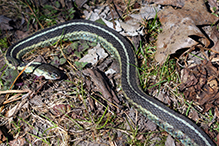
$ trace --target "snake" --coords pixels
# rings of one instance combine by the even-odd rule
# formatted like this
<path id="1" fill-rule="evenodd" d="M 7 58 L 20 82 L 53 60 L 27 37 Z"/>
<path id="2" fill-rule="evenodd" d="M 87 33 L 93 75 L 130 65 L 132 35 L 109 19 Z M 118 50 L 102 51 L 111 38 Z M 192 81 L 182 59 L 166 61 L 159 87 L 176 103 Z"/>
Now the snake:
<path id="1" fill-rule="evenodd" d="M 41 30 L 17 42 L 9 47 L 4 55 L 6 63 L 10 68 L 15 69 L 22 70 L 27 64 L 22 61 L 22 57 L 26 53 L 36 48 L 50 46 L 59 40 L 62 39 L 69 41 L 84 40 L 98 43 L 114 57 L 117 59 L 120 65 L 121 80 L 121 84 L 124 95 L 128 102 L 131 104 L 145 116 L 167 132 L 176 139 L 178 139 L 181 143 L 185 145 L 210 146 L 214 146 L 215 144 L 205 132 L 192 121 L 183 115 L 171 109 L 167 106 L 161 102 L 150 96 L 145 93 L 140 86 L 139 81 L 137 67 L 137 60 L 133 46 L 129 40 L 112 29 L 104 25 L 94 22 L 87 20 L 79 19 L 75 19 L 47 28 Z M 32 73 L 38 76 L 43 76 L 47 79 L 55 80 L 61 78 L 62 74 L 58 69 L 54 67 L 49 64 L 45 64 L 37 62 L 32 62 L 25 70 L 26 73 Z"/>

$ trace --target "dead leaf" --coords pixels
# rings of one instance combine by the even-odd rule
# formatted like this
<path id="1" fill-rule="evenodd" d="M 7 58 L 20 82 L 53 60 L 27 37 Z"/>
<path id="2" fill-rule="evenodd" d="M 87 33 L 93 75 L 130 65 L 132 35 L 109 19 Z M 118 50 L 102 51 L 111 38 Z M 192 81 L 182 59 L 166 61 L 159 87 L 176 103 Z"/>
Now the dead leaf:
<path id="1" fill-rule="evenodd" d="M 219 145 L 219 135 L 218 133 L 216 137 L 217 139 L 217 140 L 216 144 Z"/>
<path id="2" fill-rule="evenodd" d="M 22 39 L 29 36 L 29 32 L 26 32 L 18 30 L 16 31 L 16 35 L 18 39 Z"/>
<path id="3" fill-rule="evenodd" d="M 18 104 L 11 109 L 6 112 L 5 117 L 9 117 L 7 118 L 14 116 L 15 114 L 18 110 L 17 110 L 19 106 L 20 103 Z"/>
<path id="4" fill-rule="evenodd" d="M 0 144 L 6 141 L 7 139 L 2 131 L 0 129 Z"/>
<path id="5" fill-rule="evenodd" d="M 88 0 L 75 0 L 75 2 L 80 9 L 87 1 Z"/>
<path id="6" fill-rule="evenodd" d="M 160 6 L 156 6 L 156 7 L 153 5 L 147 5 L 145 6 L 144 6 L 140 8 L 138 9 L 140 9 L 140 13 L 136 14 L 130 14 L 130 18 L 131 17 L 134 19 L 142 20 L 143 19 L 149 20 L 153 18 L 155 18 L 155 17 L 157 13 L 158 12 L 162 9 L 161 8 Z"/>
<path id="7" fill-rule="evenodd" d="M 168 136 L 165 142 L 165 146 L 175 146 L 175 143 L 174 139 L 170 136 L 172 135 L 168 135 Z"/>
<path id="8" fill-rule="evenodd" d="M 194 121 L 198 121 L 199 119 L 198 112 L 196 110 L 192 109 L 190 109 L 189 113 L 189 117 Z"/>
<path id="9" fill-rule="evenodd" d="M 218 18 L 214 15 L 208 12 L 207 7 L 206 9 L 205 1 L 203 0 L 187 0 L 189 1 L 185 1 L 185 3 L 184 7 L 180 10 L 179 9 L 179 13 L 183 14 L 185 16 L 183 17 L 188 17 L 192 19 L 195 23 L 197 25 L 207 25 L 212 24 L 216 22 L 217 22 Z"/>
<path id="10" fill-rule="evenodd" d="M 147 130 L 154 131 L 157 129 L 157 125 L 152 122 L 153 121 L 148 120 L 145 124 L 145 127 Z"/>
<path id="11" fill-rule="evenodd" d="M 27 143 L 25 139 L 26 138 L 22 138 L 20 137 L 18 138 L 13 140 L 9 142 L 9 145 L 12 146 L 22 146 L 26 144 Z"/>
<path id="12" fill-rule="evenodd" d="M 204 27 L 203 29 L 209 37 L 213 42 L 213 46 L 211 48 L 212 51 L 215 52 L 219 52 L 219 32 L 217 27 L 219 26 L 212 26 L 214 27 L 208 26 Z"/>
<path id="13" fill-rule="evenodd" d="M 197 26 L 198 25 L 203 25 L 215 23 L 218 19 L 217 17 L 213 15 L 208 12 L 205 6 L 204 1 L 200 1 L 190 0 L 191 1 L 186 1 L 186 2 L 183 8 L 181 9 L 176 10 L 171 7 L 169 7 L 158 13 L 158 16 L 163 26 L 163 32 L 158 36 L 157 45 L 157 51 L 155 57 L 156 61 L 158 61 L 161 65 L 165 61 L 168 55 L 174 53 L 178 50 L 186 48 L 189 48 L 198 44 L 201 43 L 206 47 L 208 47 L 210 43 L 210 42 L 201 31 Z"/>
<path id="14" fill-rule="evenodd" d="M 87 62 L 92 64 L 93 65 L 97 63 L 98 63 L 99 60 L 102 60 L 108 56 L 108 55 L 105 51 L 101 46 L 99 43 L 98 45 L 93 48 L 88 50 L 88 54 L 87 54 L 78 61 L 81 62 Z"/>
<path id="15" fill-rule="evenodd" d="M 116 96 L 116 95 L 103 75 L 104 74 L 102 74 L 96 69 L 90 69 L 88 68 L 82 71 L 84 75 L 90 77 L 95 87 L 95 88 L 91 89 L 96 92 L 96 91 L 100 92 L 105 99 L 105 100 L 109 101 L 109 102 L 117 105 L 118 107 L 120 102 Z M 112 109 L 116 109 L 110 104 L 109 104 Z M 90 87 L 92 84 L 92 83 L 88 83 Z"/>
<path id="16" fill-rule="evenodd" d="M 50 111 L 56 116 L 60 116 L 65 114 L 69 112 L 71 108 L 70 105 L 60 104 L 53 106 L 51 110 Z"/>
<path id="17" fill-rule="evenodd" d="M 204 106 L 204 111 L 207 111 L 214 106 L 215 103 L 215 106 L 218 101 L 219 103 L 219 95 L 218 88 L 219 90 L 218 79 L 219 81 L 218 74 L 219 72 L 217 67 L 213 66 L 211 62 L 209 61 L 201 61 L 203 62 L 199 65 L 195 66 L 191 68 L 187 68 L 183 69 L 181 77 L 182 79 L 182 84 L 180 85 L 180 89 L 184 94 L 186 99 L 195 101 Z"/>
<path id="18" fill-rule="evenodd" d="M 189 36 L 195 35 L 201 37 L 199 38 L 205 37 L 199 29 L 195 26 L 194 21 L 187 17 L 188 18 L 183 18 L 183 15 L 182 15 L 172 8 L 170 7 L 164 11 L 163 12 L 162 17 L 161 14 L 159 15 L 160 19 L 160 21 L 164 24 L 162 33 L 158 35 L 157 44 L 157 51 L 155 57 L 156 61 L 160 63 L 161 64 L 163 64 L 169 54 L 174 54 L 177 50 L 190 47 L 198 44 L 198 42 L 194 40 L 190 37 Z"/>
<path id="19" fill-rule="evenodd" d="M 216 80 L 217 79 L 214 79 L 209 81 L 208 82 L 207 84 L 213 89 L 216 90 L 218 89 L 218 84 Z"/>
<path id="20" fill-rule="evenodd" d="M 155 4 L 168 5 L 180 7 L 183 7 L 185 2 L 183 1 L 185 0 L 150 0 L 150 2 L 154 2 Z"/>
<path id="21" fill-rule="evenodd" d="M 9 21 L 11 21 L 11 19 L 6 17 L 2 15 L 0 17 L 0 30 L 10 30 L 14 28 L 9 25 Z"/>
<path id="22" fill-rule="evenodd" d="M 218 117 L 219 117 L 219 110 L 217 106 L 215 109 L 215 116 Z"/>

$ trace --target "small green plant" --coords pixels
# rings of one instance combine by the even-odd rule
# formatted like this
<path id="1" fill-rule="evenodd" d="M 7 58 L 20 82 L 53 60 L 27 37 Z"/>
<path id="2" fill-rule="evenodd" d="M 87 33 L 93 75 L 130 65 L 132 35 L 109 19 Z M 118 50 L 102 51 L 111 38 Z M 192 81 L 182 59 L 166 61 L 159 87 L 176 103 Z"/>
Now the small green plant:
<path id="1" fill-rule="evenodd" d="M 45 5 L 41 8 L 42 7 L 37 6 L 33 3 L 30 1 L 28 0 L 24 2 L 20 2 L 23 4 L 23 7 L 29 8 L 30 12 L 24 13 L 25 12 L 22 12 L 28 16 L 28 20 L 27 27 L 29 30 L 29 25 L 34 22 L 34 24 L 39 24 L 42 30 L 44 27 L 45 26 L 51 26 L 55 25 L 59 21 L 58 18 L 60 16 L 60 12 L 64 17 L 65 15 L 65 19 L 68 20 L 73 19 L 75 11 L 73 7 L 69 9 L 61 8 L 61 5 L 59 1 L 55 1 L 53 5 Z"/>
<path id="2" fill-rule="evenodd" d="M 18 74 L 17 70 L 11 69 L 8 68 L 7 70 L 2 73 L 1 77 L 1 81 L 3 85 L 2 84 L 2 89 L 0 90 L 8 90 L 12 84 L 14 80 L 15 80 L 18 75 Z"/>
<path id="3" fill-rule="evenodd" d="M 2 50 L 4 48 L 8 48 L 8 44 L 7 39 L 5 36 L 4 38 L 0 39 L 0 50 Z"/>
<path id="4" fill-rule="evenodd" d="M 147 26 L 145 26 L 148 31 L 147 30 L 148 36 L 152 37 L 156 39 L 157 35 L 162 31 L 161 26 L 161 24 L 159 20 L 158 19 L 157 14 L 156 12 L 155 18 L 150 20 L 145 21 L 145 25 Z"/>
<path id="5" fill-rule="evenodd" d="M 215 7 L 213 7 L 213 11 L 212 14 L 218 17 L 219 16 L 219 12 L 215 12 L 217 11 L 217 8 Z"/>
<path id="6" fill-rule="evenodd" d="M 62 65 L 66 63 L 66 59 L 62 57 L 62 58 L 57 57 L 59 56 L 54 56 L 54 57 L 50 64 L 56 67 L 59 67 L 57 66 Z"/>

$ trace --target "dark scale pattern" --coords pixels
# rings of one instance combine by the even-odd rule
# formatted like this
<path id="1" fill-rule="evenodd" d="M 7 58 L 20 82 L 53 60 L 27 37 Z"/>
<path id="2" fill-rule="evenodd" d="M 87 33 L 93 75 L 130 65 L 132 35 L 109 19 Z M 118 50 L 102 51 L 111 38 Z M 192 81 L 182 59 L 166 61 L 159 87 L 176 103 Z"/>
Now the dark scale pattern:
<path id="1" fill-rule="evenodd" d="M 42 42 L 43 46 L 50 44 L 47 40 L 58 36 L 62 36 L 64 37 L 70 35 L 69 41 L 80 39 L 88 40 L 101 43 L 106 49 L 109 49 L 109 52 L 118 51 L 119 55 L 117 58 L 120 58 L 122 77 L 122 87 L 126 97 L 128 101 L 134 105 L 142 112 L 149 115 L 147 116 L 159 126 L 163 128 L 172 135 L 180 140 L 184 145 L 190 145 L 194 141 L 197 145 L 201 146 L 205 146 L 206 144 L 201 137 L 196 134 L 198 133 L 208 141 L 211 145 L 215 145 L 209 137 L 196 125 L 192 121 L 170 109 L 160 102 L 149 96 L 144 93 L 139 87 L 139 82 L 137 78 L 136 68 L 132 65 L 136 65 L 136 60 L 134 52 L 132 49 L 132 45 L 126 39 L 116 32 L 102 25 L 97 23 L 84 20 L 74 20 L 67 22 L 48 28 L 36 33 L 35 34 L 24 39 L 9 48 L 5 57 L 10 56 L 10 52 L 12 51 L 13 57 L 24 48 L 44 41 L 47 43 L 43 43 Z M 35 36 L 40 35 L 32 40 L 25 43 L 21 43 Z M 118 50 L 114 50 L 109 46 L 113 43 L 113 47 Z M 41 36 L 40 34 L 50 31 L 52 31 Z M 14 48 L 17 44 L 22 44 L 15 48 Z M 101 40 L 101 37 L 108 41 Z M 122 48 L 122 43 L 126 47 Z M 79 32 L 88 32 L 83 34 Z M 127 72 L 127 68 L 129 68 L 129 72 Z M 161 109 L 157 108 L 161 106 Z M 185 120 L 185 123 L 181 122 Z M 191 127 L 187 126 L 191 124 Z M 127 51 L 127 54 L 124 52 Z M 127 63 L 128 58 L 129 62 Z M 190 128 L 196 129 L 194 130 Z"/>

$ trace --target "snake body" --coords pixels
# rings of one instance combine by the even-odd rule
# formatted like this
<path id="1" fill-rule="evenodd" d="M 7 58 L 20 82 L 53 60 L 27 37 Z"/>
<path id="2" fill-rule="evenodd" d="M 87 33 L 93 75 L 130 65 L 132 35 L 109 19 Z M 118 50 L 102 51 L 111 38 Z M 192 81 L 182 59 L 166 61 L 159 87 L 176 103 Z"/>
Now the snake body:
<path id="1" fill-rule="evenodd" d="M 120 64 L 121 78 L 121 83 L 124 94 L 127 100 L 151 120 L 159 126 L 169 133 L 175 138 L 181 141 L 185 145 L 211 146 L 215 145 L 213 141 L 209 138 L 207 134 L 203 131 L 195 124 L 191 121 L 182 115 L 172 110 L 157 100 L 149 96 L 143 92 L 139 86 L 139 81 L 136 68 L 137 62 L 133 48 L 129 41 L 125 38 L 113 30 L 107 27 L 97 23 L 85 20 L 72 20 L 40 31 L 20 41 L 9 47 L 6 53 L 5 57 L 6 63 L 12 68 L 17 69 L 23 69 L 25 64 L 21 60 L 21 58 L 26 52 L 38 47 L 43 47 L 48 46 L 52 44 L 61 39 L 72 41 L 77 40 L 86 40 L 100 43 L 100 44 L 114 56 L 116 57 Z M 54 79 L 59 78 L 60 74 L 54 70 L 53 71 L 48 67 L 44 68 L 43 66 L 40 71 L 41 65 L 38 63 L 32 63 L 27 72 L 34 72 L 39 70 L 39 72 L 47 72 L 46 78 L 50 79 Z"/>

